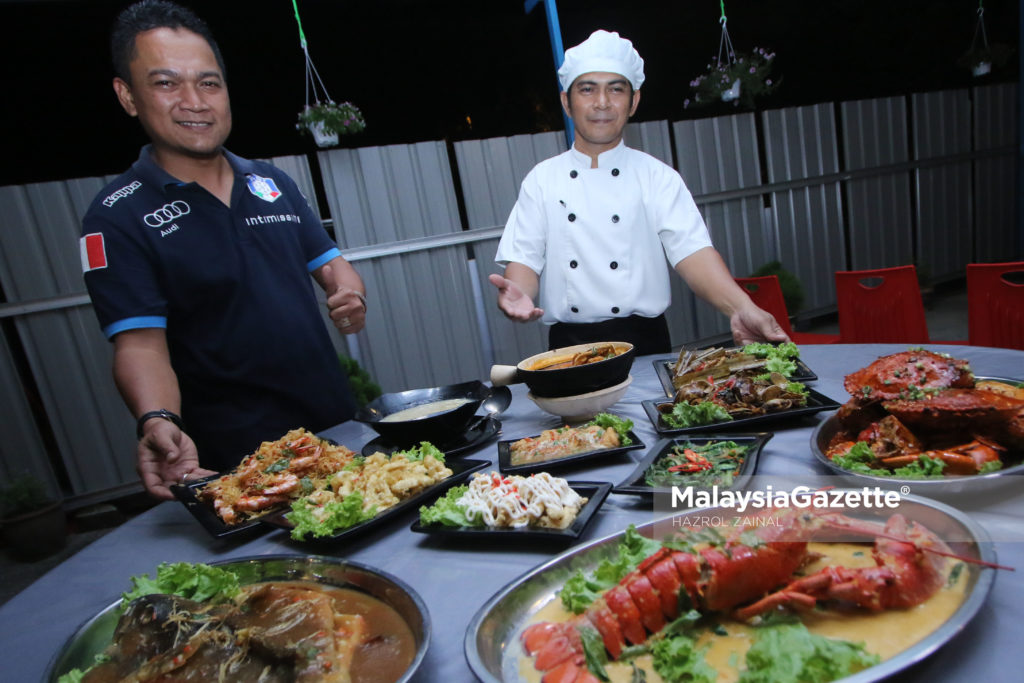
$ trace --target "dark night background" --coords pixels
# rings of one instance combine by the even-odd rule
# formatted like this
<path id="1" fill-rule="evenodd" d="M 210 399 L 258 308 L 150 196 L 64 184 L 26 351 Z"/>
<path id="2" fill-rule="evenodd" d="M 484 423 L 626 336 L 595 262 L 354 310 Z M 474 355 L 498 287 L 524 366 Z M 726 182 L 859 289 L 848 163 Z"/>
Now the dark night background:
<path id="1" fill-rule="evenodd" d="M 522 0 L 377 0 L 373 1 L 299 0 L 299 8 L 313 59 L 334 100 L 350 100 L 362 109 L 369 128 L 346 143 L 357 146 L 481 138 L 537 132 L 562 128 L 553 60 L 542 6 L 525 15 Z M 976 24 L 977 0 L 824 0 L 815 3 L 792 0 L 734 0 L 726 3 L 729 31 L 738 52 L 762 46 L 777 51 L 774 76 L 783 78 L 779 91 L 758 105 L 768 108 L 967 87 L 975 83 L 1018 81 L 1020 12 L 1018 0 L 984 2 L 989 42 L 1007 44 L 1015 50 L 1007 64 L 976 80 L 956 60 L 969 48 Z M 120 173 L 135 159 L 144 138 L 136 123 L 123 114 L 112 92 L 107 42 L 109 25 L 128 0 L 0 2 L 0 45 L 6 127 L 0 185 Z M 304 103 L 304 62 L 290 0 L 185 1 L 210 24 L 226 59 L 235 126 L 227 147 L 244 156 L 266 157 L 311 152 L 314 144 L 294 131 L 295 116 Z M 558 0 L 564 45 L 577 44 L 598 27 L 616 31 L 632 40 L 646 62 L 647 79 L 637 120 L 676 120 L 736 111 L 729 105 L 703 110 L 683 109 L 683 100 L 692 95 L 688 84 L 717 52 L 720 34 L 718 0 L 649 1 Z"/>

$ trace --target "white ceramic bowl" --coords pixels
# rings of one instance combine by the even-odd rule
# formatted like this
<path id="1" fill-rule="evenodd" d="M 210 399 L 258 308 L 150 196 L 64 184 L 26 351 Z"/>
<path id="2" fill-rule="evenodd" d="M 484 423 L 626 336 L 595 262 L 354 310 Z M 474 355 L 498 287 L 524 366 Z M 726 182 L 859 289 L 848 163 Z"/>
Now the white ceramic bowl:
<path id="1" fill-rule="evenodd" d="M 603 389 L 574 396 L 551 398 L 534 396 L 531 392 L 526 395 L 543 410 L 561 417 L 567 422 L 583 422 L 606 410 L 620 400 L 627 390 L 633 379 L 631 374 L 626 380 L 614 386 Z"/>

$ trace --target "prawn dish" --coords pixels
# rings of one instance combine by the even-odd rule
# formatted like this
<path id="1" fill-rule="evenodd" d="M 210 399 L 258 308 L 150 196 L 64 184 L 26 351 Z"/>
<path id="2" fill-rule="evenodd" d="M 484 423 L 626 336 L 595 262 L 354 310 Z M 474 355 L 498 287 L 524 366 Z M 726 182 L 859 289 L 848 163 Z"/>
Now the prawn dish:
<path id="1" fill-rule="evenodd" d="M 622 443 L 618 432 L 613 427 L 603 427 L 593 423 L 578 427 L 563 427 L 545 431 L 535 437 L 524 438 L 510 444 L 510 464 L 521 465 L 557 459 L 580 453 L 619 447 Z"/>
<path id="2" fill-rule="evenodd" d="M 846 376 L 844 386 L 852 397 L 837 413 L 838 430 L 825 449 L 825 456 L 840 467 L 863 474 L 920 478 L 981 474 L 1001 470 L 1008 461 L 1019 462 L 1024 448 L 1024 389 L 1005 382 L 975 379 L 968 362 L 951 356 L 918 349 L 882 357 L 870 365 Z"/>
<path id="3" fill-rule="evenodd" d="M 852 518 L 835 512 L 803 508 L 776 508 L 745 518 L 745 523 L 687 527 L 658 542 L 629 528 L 617 548 L 588 574 L 579 568 L 560 591 L 560 599 L 540 609 L 518 636 L 524 652 L 519 668 L 522 679 L 547 683 L 646 680 L 735 681 L 802 680 L 800 671 L 814 671 L 813 680 L 835 680 L 872 666 L 922 640 L 957 611 L 967 592 L 966 563 L 988 564 L 976 558 L 956 555 L 932 530 L 897 513 L 877 521 Z M 782 659 L 796 668 L 786 675 L 770 667 Z"/>
<path id="4" fill-rule="evenodd" d="M 234 470 L 210 482 L 197 492 L 198 498 L 211 504 L 217 514 L 226 524 L 233 525 L 278 509 L 296 499 L 326 485 L 329 478 L 352 462 L 356 454 L 344 446 L 336 445 L 300 428 L 290 431 L 281 438 L 271 442 L 263 442 L 257 450 L 244 458 Z"/>

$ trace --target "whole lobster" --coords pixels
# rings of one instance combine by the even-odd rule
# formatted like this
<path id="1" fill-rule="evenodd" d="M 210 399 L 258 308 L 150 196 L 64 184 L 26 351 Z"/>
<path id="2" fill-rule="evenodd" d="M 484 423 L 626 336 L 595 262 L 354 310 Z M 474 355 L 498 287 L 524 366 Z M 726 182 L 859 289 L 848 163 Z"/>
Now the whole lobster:
<path id="1" fill-rule="evenodd" d="M 545 674 L 541 683 L 596 683 L 597 679 L 586 669 L 580 627 L 595 628 L 612 659 L 618 659 L 627 643 L 638 646 L 680 614 L 682 604 L 706 612 L 729 612 L 743 622 L 782 605 L 800 609 L 813 608 L 818 600 L 838 601 L 874 611 L 905 608 L 924 602 L 943 587 L 945 556 L 951 555 L 947 546 L 930 531 L 894 513 L 885 524 L 858 520 L 834 513 L 817 513 L 789 508 L 762 512 L 773 517 L 772 523 L 751 529 L 756 539 L 742 534 L 744 527 L 730 527 L 723 543 L 688 552 L 664 547 L 641 562 L 637 568 L 597 599 L 582 615 L 566 622 L 533 624 L 520 635 L 527 654 L 535 655 L 534 666 Z M 873 553 L 876 566 L 865 568 L 827 567 L 814 574 L 789 582 L 794 572 L 810 560 L 807 543 L 823 530 L 844 530 L 860 538 L 876 537 Z"/>

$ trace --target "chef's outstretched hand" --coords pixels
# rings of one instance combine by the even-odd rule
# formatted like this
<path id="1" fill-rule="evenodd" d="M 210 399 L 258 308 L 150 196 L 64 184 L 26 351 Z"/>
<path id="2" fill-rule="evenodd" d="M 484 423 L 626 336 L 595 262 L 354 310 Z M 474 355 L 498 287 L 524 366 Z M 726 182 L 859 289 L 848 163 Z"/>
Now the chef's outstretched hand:
<path id="1" fill-rule="evenodd" d="M 498 306 L 507 317 L 513 320 L 521 322 L 528 322 L 539 319 L 543 314 L 543 310 L 535 306 L 533 300 L 513 281 L 498 274 L 491 274 L 488 279 L 498 290 Z"/>
<path id="2" fill-rule="evenodd" d="M 781 343 L 790 341 L 788 336 L 771 314 L 755 305 L 750 306 L 739 310 L 732 315 L 730 321 L 731 331 L 735 342 L 739 347 L 754 342 L 776 342 Z"/>

